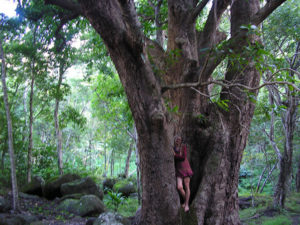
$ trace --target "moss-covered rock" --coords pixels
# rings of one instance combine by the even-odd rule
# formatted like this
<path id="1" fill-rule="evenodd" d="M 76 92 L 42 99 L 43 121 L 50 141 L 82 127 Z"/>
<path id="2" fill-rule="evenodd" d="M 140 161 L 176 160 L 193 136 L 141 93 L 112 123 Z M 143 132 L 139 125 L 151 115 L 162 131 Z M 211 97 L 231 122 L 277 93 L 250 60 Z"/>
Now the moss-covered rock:
<path id="1" fill-rule="evenodd" d="M 86 195 L 90 194 L 95 195 L 102 200 L 103 198 L 103 192 L 90 177 L 85 177 L 87 178 L 80 179 L 70 182 L 62 184 L 60 189 L 61 193 L 63 196 L 68 195 L 79 193 L 85 194 Z"/>
<path id="2" fill-rule="evenodd" d="M 85 195 L 78 200 L 76 199 L 67 199 L 61 202 L 58 207 L 61 210 L 66 211 L 73 214 L 84 217 L 85 216 L 93 216 L 98 215 L 104 212 L 105 211 L 105 207 L 101 200 L 96 196 L 94 195 Z"/>
<path id="3" fill-rule="evenodd" d="M 121 180 L 116 183 L 115 184 L 113 187 L 113 191 L 117 192 L 122 193 L 123 196 L 128 197 L 132 194 L 136 192 L 136 188 L 134 184 L 132 184 L 134 183 L 130 181 L 123 179 L 125 180 Z"/>
<path id="4" fill-rule="evenodd" d="M 11 207 L 10 203 L 1 196 L 0 197 L 0 213 L 6 212 L 10 210 L 11 208 Z"/>
<path id="5" fill-rule="evenodd" d="M 29 225 L 34 222 L 39 220 L 38 219 L 38 218 L 34 216 L 30 215 L 20 214 L 0 214 L 0 225 Z"/>
<path id="6" fill-rule="evenodd" d="M 45 183 L 44 179 L 41 177 L 35 176 L 37 177 L 33 177 L 32 181 L 23 187 L 22 187 L 21 191 L 24 193 L 34 195 L 43 196 L 43 192 L 42 190 Z"/>
<path id="7" fill-rule="evenodd" d="M 111 189 L 112 191 L 113 187 L 117 181 L 117 179 L 115 178 L 107 178 L 105 179 L 104 179 L 102 183 L 103 189 L 104 191 L 108 189 Z"/>
<path id="8" fill-rule="evenodd" d="M 95 221 L 94 219 L 93 225 L 128 225 L 130 224 L 129 220 L 128 220 L 120 215 L 114 212 L 108 212 L 101 214 Z"/>
<path id="9" fill-rule="evenodd" d="M 50 200 L 55 198 L 56 197 L 61 197 L 62 195 L 60 189 L 61 185 L 65 183 L 71 182 L 75 180 L 80 179 L 80 176 L 76 174 L 66 174 L 59 177 L 55 177 L 48 180 L 45 185 L 43 189 L 43 196 Z"/>

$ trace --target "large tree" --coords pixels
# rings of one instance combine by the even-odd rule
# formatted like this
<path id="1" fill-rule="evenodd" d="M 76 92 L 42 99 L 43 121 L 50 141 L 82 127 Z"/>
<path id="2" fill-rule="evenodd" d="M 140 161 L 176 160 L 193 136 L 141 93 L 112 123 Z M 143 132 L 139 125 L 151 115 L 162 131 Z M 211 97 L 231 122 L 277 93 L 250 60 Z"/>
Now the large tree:
<path id="1" fill-rule="evenodd" d="M 103 40 L 123 84 L 138 132 L 138 146 L 140 158 L 142 189 L 142 206 L 138 224 L 172 225 L 179 224 L 193 224 L 190 220 L 194 218 L 195 224 L 239 224 L 237 187 L 240 162 L 249 132 L 249 128 L 255 105 L 248 96 L 254 97 L 257 95 L 260 76 L 255 61 L 259 38 L 251 30 L 251 25 L 257 26 L 285 0 L 270 0 L 260 9 L 259 0 L 214 0 L 201 33 L 196 28 L 197 19 L 209 0 L 169 0 L 167 7 L 168 11 L 167 26 L 167 46 L 162 46 L 161 32 L 157 32 L 157 43 L 142 33 L 134 0 L 80 0 L 76 1 L 56 0 L 44 0 L 49 4 L 55 4 L 67 10 L 62 17 L 64 21 L 80 16 L 85 17 L 99 34 Z M 171 151 L 174 133 L 181 133 L 190 149 L 192 166 L 194 173 L 191 183 L 191 212 L 188 217 L 181 217 L 179 197 L 176 190 L 173 155 Z M 227 38 L 218 28 L 222 15 L 228 8 L 230 12 L 230 36 L 216 51 L 212 50 Z M 221 81 L 215 82 L 212 75 L 217 66 L 226 59 L 228 60 L 227 70 Z M 210 96 L 212 83 L 221 85 L 220 97 L 216 103 L 212 102 Z M 156 13 L 163 1 L 152 2 Z M 157 25 L 163 29 L 156 16 Z"/>

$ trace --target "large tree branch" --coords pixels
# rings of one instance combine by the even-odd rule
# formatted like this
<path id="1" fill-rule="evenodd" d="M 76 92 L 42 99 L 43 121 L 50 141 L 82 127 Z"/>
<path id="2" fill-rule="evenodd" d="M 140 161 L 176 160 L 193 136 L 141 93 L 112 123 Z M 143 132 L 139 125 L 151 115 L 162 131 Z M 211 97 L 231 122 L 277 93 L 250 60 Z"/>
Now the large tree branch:
<path id="1" fill-rule="evenodd" d="M 217 28 L 218 26 L 222 15 L 227 8 L 231 1 L 229 0 L 222 0 L 224 1 L 217 0 L 213 0 L 213 4 L 207 19 L 203 30 L 203 34 L 205 34 L 205 36 L 203 35 L 199 36 L 200 40 L 198 40 L 199 46 L 201 48 L 209 48 L 216 43 L 216 36 Z"/>
<path id="2" fill-rule="evenodd" d="M 71 11 L 75 13 L 77 13 L 81 15 L 84 15 L 82 8 L 79 4 L 74 2 L 75 1 L 67 0 L 45 0 L 45 4 L 55 5 L 67 10 Z"/>
<path id="3" fill-rule="evenodd" d="M 196 7 L 193 11 L 191 15 L 192 22 L 193 21 L 195 21 L 196 20 L 198 16 L 202 11 L 209 1 L 210 0 L 202 0 Z"/>
<path id="4" fill-rule="evenodd" d="M 271 1 L 267 1 L 266 5 L 262 8 L 255 14 L 254 14 L 250 20 L 251 24 L 258 25 L 262 22 L 278 7 L 284 2 L 287 0 L 269 0 Z"/>
<path id="5" fill-rule="evenodd" d="M 126 32 L 129 43 L 132 42 L 132 47 L 142 48 L 142 39 L 144 38 L 144 34 L 141 31 L 141 27 L 137 14 L 135 7 L 134 1 L 122 0 L 118 0 L 119 4 L 120 4 L 123 15 L 122 16 L 125 23 L 128 28 L 125 32 Z"/>

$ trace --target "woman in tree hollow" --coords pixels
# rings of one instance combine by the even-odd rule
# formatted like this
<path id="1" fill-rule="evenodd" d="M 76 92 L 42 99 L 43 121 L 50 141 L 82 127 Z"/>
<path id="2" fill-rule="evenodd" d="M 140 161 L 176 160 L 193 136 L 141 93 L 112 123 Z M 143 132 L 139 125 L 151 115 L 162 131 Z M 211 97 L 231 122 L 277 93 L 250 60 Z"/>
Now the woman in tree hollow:
<path id="1" fill-rule="evenodd" d="M 177 188 L 180 194 L 183 198 L 185 203 L 181 206 L 184 208 L 185 212 L 189 211 L 189 207 L 190 189 L 189 184 L 190 186 L 190 179 L 193 174 L 193 172 L 190 166 L 189 162 L 187 158 L 187 149 L 186 145 L 182 143 L 182 139 L 180 136 L 176 136 L 174 140 L 174 147 L 173 147 L 175 162 L 175 167 L 177 183 Z M 184 188 L 183 186 L 184 183 Z"/>

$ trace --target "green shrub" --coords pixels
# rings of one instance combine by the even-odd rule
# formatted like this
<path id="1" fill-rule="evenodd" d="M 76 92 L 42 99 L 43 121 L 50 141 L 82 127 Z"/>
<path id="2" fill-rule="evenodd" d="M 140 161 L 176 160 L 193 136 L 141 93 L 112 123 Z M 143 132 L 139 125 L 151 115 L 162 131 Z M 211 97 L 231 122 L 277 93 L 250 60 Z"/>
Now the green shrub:
<path id="1" fill-rule="evenodd" d="M 120 205 L 123 203 L 124 199 L 124 198 L 121 193 L 115 192 L 111 190 L 106 190 L 107 195 L 105 195 L 104 200 L 105 205 L 106 205 L 110 208 L 117 212 Z"/>
<path id="2" fill-rule="evenodd" d="M 123 204 L 121 204 L 118 210 L 118 214 L 119 212 L 122 216 L 127 217 L 134 216 L 139 206 L 138 204 L 138 200 L 137 198 L 133 198 L 129 197 L 124 199 Z"/>

